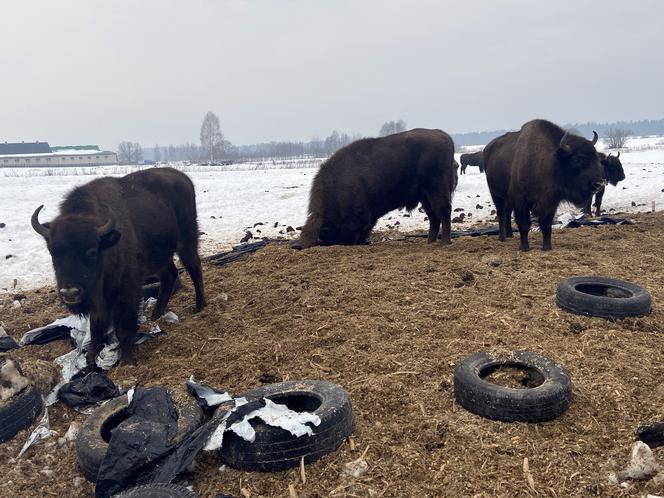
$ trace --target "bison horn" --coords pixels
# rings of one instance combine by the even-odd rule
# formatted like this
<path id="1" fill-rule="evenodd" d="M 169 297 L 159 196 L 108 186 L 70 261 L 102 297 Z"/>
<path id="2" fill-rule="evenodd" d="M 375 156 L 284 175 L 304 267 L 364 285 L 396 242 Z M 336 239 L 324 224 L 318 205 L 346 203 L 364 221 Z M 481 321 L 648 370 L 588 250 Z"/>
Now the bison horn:
<path id="1" fill-rule="evenodd" d="M 619 158 L 620 156 L 620 151 L 618 151 L 616 158 Z"/>
<path id="2" fill-rule="evenodd" d="M 568 152 L 570 151 L 570 147 L 567 143 L 569 133 L 566 130 L 560 142 L 559 147 L 564 150 Z"/>
<path id="3" fill-rule="evenodd" d="M 106 235 L 108 233 L 112 230 L 113 230 L 115 225 L 115 221 L 113 217 L 111 216 L 105 223 L 105 224 L 97 228 L 97 234 L 100 236 Z"/>
<path id="4" fill-rule="evenodd" d="M 45 238 L 49 237 L 50 230 L 39 222 L 38 218 L 39 212 L 43 209 L 44 205 L 40 205 L 34 212 L 31 218 L 31 224 L 34 230 Z"/>
<path id="5" fill-rule="evenodd" d="M 592 144 L 595 145 L 597 143 L 598 139 L 598 135 L 596 131 L 593 131 L 593 137 Z"/>

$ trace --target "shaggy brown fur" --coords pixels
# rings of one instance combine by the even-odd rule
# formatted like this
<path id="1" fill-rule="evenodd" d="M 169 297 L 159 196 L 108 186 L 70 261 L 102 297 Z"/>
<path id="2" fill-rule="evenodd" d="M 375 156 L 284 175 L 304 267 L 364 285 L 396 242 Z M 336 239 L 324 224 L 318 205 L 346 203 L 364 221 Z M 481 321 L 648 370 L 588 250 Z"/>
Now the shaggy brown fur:
<path id="1" fill-rule="evenodd" d="M 509 189 L 509 202 L 513 208 L 519 229 L 521 242 L 520 248 L 525 251 L 529 250 L 528 235 L 531 223 L 530 212 L 538 216 L 540 229 L 543 235 L 543 250 L 550 250 L 552 221 L 559 203 L 564 200 L 571 202 L 580 208 L 585 207 L 591 196 L 604 184 L 598 156 L 594 146 L 597 140 L 596 132 L 592 142 L 584 138 L 566 133 L 562 128 L 548 121 L 542 120 L 533 120 L 523 125 L 516 143 L 511 169 Z"/>
<path id="2" fill-rule="evenodd" d="M 429 218 L 429 242 L 436 241 L 442 223 L 442 240 L 444 244 L 450 243 L 452 194 L 457 184 L 457 174 L 454 162 L 454 144 L 449 135 L 439 130 L 416 129 L 380 138 L 362 139 L 339 150 L 322 165 L 314 180 L 310 194 L 308 217 L 300 238 L 292 247 L 302 250 L 318 243 L 325 245 L 340 244 L 348 245 L 364 243 L 378 219 L 390 211 L 402 207 L 411 210 L 421 203 Z"/>
<path id="3" fill-rule="evenodd" d="M 64 303 L 73 313 L 90 314 L 92 344 L 88 352 L 88 361 L 94 365 L 94 359 L 103 346 L 109 325 L 113 324 L 122 349 L 122 361 L 131 363 L 133 344 L 138 327 L 137 320 L 142 284 L 149 275 L 158 275 L 161 286 L 152 318 L 159 318 L 166 309 L 177 274 L 172 255 L 177 252 L 195 285 L 197 310 L 202 309 L 205 303 L 200 259 L 198 253 L 198 230 L 194 186 L 186 175 L 170 167 L 135 172 L 120 178 L 103 177 L 76 188 L 62 202 L 59 215 L 50 223 L 40 224 L 37 218 L 42 205 L 33 214 L 32 227 L 46 239 L 52 259 L 60 295 Z"/>
<path id="4" fill-rule="evenodd" d="M 513 237 L 511 218 L 512 209 L 509 203 L 508 195 L 510 179 L 510 171 L 516 143 L 520 132 L 509 132 L 489 142 L 484 149 L 484 165 L 488 186 L 496 209 L 499 225 L 499 239 L 504 242 L 507 237 Z"/>

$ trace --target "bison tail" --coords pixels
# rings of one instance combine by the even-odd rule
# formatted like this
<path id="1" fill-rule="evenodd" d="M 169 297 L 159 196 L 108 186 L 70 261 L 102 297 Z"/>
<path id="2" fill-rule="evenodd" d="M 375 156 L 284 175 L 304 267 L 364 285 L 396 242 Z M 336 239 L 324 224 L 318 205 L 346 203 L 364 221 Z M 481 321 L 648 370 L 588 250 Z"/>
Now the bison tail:
<path id="1" fill-rule="evenodd" d="M 303 228 L 299 240 L 292 246 L 297 249 L 305 249 L 313 246 L 317 244 L 319 239 L 321 229 L 323 222 L 323 217 L 318 213 L 310 213 Z"/>

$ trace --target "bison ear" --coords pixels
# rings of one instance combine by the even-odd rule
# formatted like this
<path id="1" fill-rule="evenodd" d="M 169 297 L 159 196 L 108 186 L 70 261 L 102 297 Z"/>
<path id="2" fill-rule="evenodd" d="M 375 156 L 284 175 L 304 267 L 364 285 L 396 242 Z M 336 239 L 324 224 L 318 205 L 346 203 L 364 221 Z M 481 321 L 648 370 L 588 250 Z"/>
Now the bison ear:
<path id="1" fill-rule="evenodd" d="M 100 249 L 107 249 L 114 246 L 119 242 L 121 235 L 119 231 L 114 229 L 101 236 L 99 245 Z"/>
<path id="2" fill-rule="evenodd" d="M 561 164 L 567 166 L 569 162 L 569 159 L 571 155 L 571 151 L 570 151 L 568 146 L 560 146 L 556 151 L 556 157 Z"/>

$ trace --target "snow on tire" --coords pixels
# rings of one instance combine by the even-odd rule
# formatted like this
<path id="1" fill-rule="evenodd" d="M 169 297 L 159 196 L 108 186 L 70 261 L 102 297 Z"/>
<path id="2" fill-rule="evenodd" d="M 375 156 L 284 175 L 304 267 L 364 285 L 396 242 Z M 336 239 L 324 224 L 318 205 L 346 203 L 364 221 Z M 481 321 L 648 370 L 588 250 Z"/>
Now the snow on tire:
<path id="1" fill-rule="evenodd" d="M 499 358 L 488 352 L 478 352 L 464 359 L 454 370 L 454 391 L 457 402 L 468 411 L 490 419 L 511 422 L 542 422 L 556 418 L 566 411 L 571 404 L 572 384 L 568 373 L 550 359 L 532 352 L 524 351 L 516 351 L 507 358 Z M 526 371 L 529 379 L 539 385 L 529 388 L 516 388 L 500 386 L 484 379 L 501 367 L 515 368 Z"/>
<path id="2" fill-rule="evenodd" d="M 321 423 L 313 429 L 313 434 L 297 437 L 285 430 L 254 420 L 251 423 L 255 431 L 255 442 L 248 442 L 230 430 L 225 434 L 223 444 L 219 452 L 222 462 L 236 469 L 254 471 L 279 471 L 298 466 L 302 457 L 305 463 L 310 463 L 336 450 L 355 429 L 351 401 L 348 393 L 338 385 L 326 381 L 298 380 L 268 385 L 240 394 L 250 402 L 266 398 L 278 404 L 284 404 L 296 412 L 310 412 L 320 417 Z"/>

